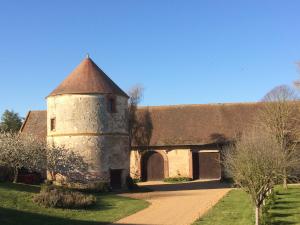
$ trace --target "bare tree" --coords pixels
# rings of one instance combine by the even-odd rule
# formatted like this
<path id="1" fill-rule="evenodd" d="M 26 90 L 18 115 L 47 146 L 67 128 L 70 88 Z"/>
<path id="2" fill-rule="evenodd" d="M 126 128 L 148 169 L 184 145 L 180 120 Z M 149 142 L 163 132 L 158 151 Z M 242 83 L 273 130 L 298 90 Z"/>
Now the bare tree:
<path id="1" fill-rule="evenodd" d="M 26 136 L 16 133 L 0 133 L 0 164 L 9 168 L 13 168 L 14 172 L 14 177 L 13 181 L 17 182 L 19 170 L 22 168 L 25 168 L 30 171 L 40 171 L 42 170 L 46 160 L 45 148 L 45 144 L 37 139 L 31 136 Z"/>
<path id="2" fill-rule="evenodd" d="M 227 148 L 224 154 L 224 165 L 236 184 L 249 194 L 255 207 L 256 225 L 260 225 L 261 206 L 268 193 L 273 187 L 277 179 L 279 179 L 282 175 L 282 168 L 284 159 L 284 155 L 276 139 L 267 133 L 263 132 L 259 132 L 259 128 L 246 132 L 233 144 Z"/>
<path id="3" fill-rule="evenodd" d="M 136 127 L 137 118 L 136 114 L 137 110 L 137 108 L 143 97 L 143 95 L 144 89 L 142 85 L 135 85 L 130 89 L 128 93 L 129 97 L 129 103 L 128 101 L 129 107 L 129 129 L 130 145 L 132 140 L 135 127 Z"/>
<path id="4" fill-rule="evenodd" d="M 285 154 L 284 171 L 285 175 L 283 178 L 283 184 L 286 189 L 287 187 L 287 179 L 292 170 L 296 168 L 293 167 L 300 165 L 300 161 L 298 149 L 296 147 L 296 143 L 298 140 L 300 128 L 300 111 L 299 109 L 300 105 L 299 98 L 296 93 L 293 89 L 284 85 L 276 87 L 264 96 L 263 101 L 264 103 L 258 115 L 259 126 L 260 125 L 262 129 L 272 135 L 274 135 L 281 149 Z M 296 165 L 298 161 L 299 165 Z"/>
<path id="5" fill-rule="evenodd" d="M 295 81 L 294 82 L 294 86 L 298 89 L 300 89 L 300 79 L 299 79 Z M 300 62 L 297 62 L 296 64 L 298 68 L 298 72 L 300 73 Z"/>

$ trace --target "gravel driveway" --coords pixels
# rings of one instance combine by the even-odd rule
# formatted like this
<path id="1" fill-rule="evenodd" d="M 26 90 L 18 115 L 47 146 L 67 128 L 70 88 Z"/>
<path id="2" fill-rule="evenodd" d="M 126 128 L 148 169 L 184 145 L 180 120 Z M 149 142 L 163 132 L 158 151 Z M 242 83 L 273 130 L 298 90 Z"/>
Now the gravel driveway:
<path id="1" fill-rule="evenodd" d="M 161 225 L 188 225 L 192 223 L 201 216 L 221 199 L 230 189 L 228 186 L 217 181 L 209 181 L 205 182 L 195 181 L 194 182 L 175 184 L 168 184 L 161 182 L 146 182 L 141 184 L 154 190 L 153 192 L 141 193 L 135 193 L 123 194 L 121 195 L 133 198 L 145 199 L 151 203 L 149 207 L 132 215 L 118 221 L 114 224 L 125 224 L 146 225 L 150 224 Z"/>

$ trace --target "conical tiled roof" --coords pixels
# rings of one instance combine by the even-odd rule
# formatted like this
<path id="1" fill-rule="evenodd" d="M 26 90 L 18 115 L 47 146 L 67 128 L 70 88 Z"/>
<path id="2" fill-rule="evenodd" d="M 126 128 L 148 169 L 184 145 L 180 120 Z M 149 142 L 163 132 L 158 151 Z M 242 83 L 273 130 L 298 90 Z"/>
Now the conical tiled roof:
<path id="1" fill-rule="evenodd" d="M 52 91 L 48 97 L 51 96 L 66 94 L 113 94 L 128 97 L 126 93 L 113 82 L 89 57 L 87 57 L 80 63 L 62 83 L 53 91 Z"/>

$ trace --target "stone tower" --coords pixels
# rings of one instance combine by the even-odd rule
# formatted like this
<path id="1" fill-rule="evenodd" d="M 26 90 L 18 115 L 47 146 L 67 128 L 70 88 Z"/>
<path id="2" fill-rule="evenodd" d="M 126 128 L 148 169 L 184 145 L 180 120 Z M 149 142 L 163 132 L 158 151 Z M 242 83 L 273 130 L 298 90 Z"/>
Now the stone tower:
<path id="1" fill-rule="evenodd" d="M 118 87 L 88 56 L 80 64 L 47 98 L 47 144 L 57 146 L 63 146 L 83 156 L 90 166 L 88 174 L 90 181 L 100 181 L 104 180 L 111 183 L 112 186 L 119 187 L 125 185 L 126 178 L 129 174 L 129 146 L 128 123 L 128 95 Z"/>

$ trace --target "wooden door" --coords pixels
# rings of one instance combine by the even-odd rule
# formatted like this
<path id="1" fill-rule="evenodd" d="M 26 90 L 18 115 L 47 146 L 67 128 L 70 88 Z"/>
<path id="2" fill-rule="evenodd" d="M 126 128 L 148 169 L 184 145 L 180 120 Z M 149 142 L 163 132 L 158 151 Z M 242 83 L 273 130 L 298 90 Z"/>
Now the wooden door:
<path id="1" fill-rule="evenodd" d="M 163 180 L 164 178 L 164 162 L 163 158 L 159 153 L 155 152 L 149 156 L 149 157 L 147 161 L 147 180 Z"/>
<path id="2" fill-rule="evenodd" d="M 121 187 L 121 183 L 122 185 L 121 180 L 122 170 L 120 169 L 112 169 L 110 172 L 110 184 L 112 189 L 120 189 Z"/>
<path id="3" fill-rule="evenodd" d="M 220 156 L 219 152 L 200 152 L 199 155 L 199 174 L 200 179 L 220 179 L 221 177 L 221 173 Z"/>
<path id="4" fill-rule="evenodd" d="M 199 179 L 199 153 L 197 152 L 192 152 L 192 160 L 193 174 L 193 178 L 194 180 Z"/>

